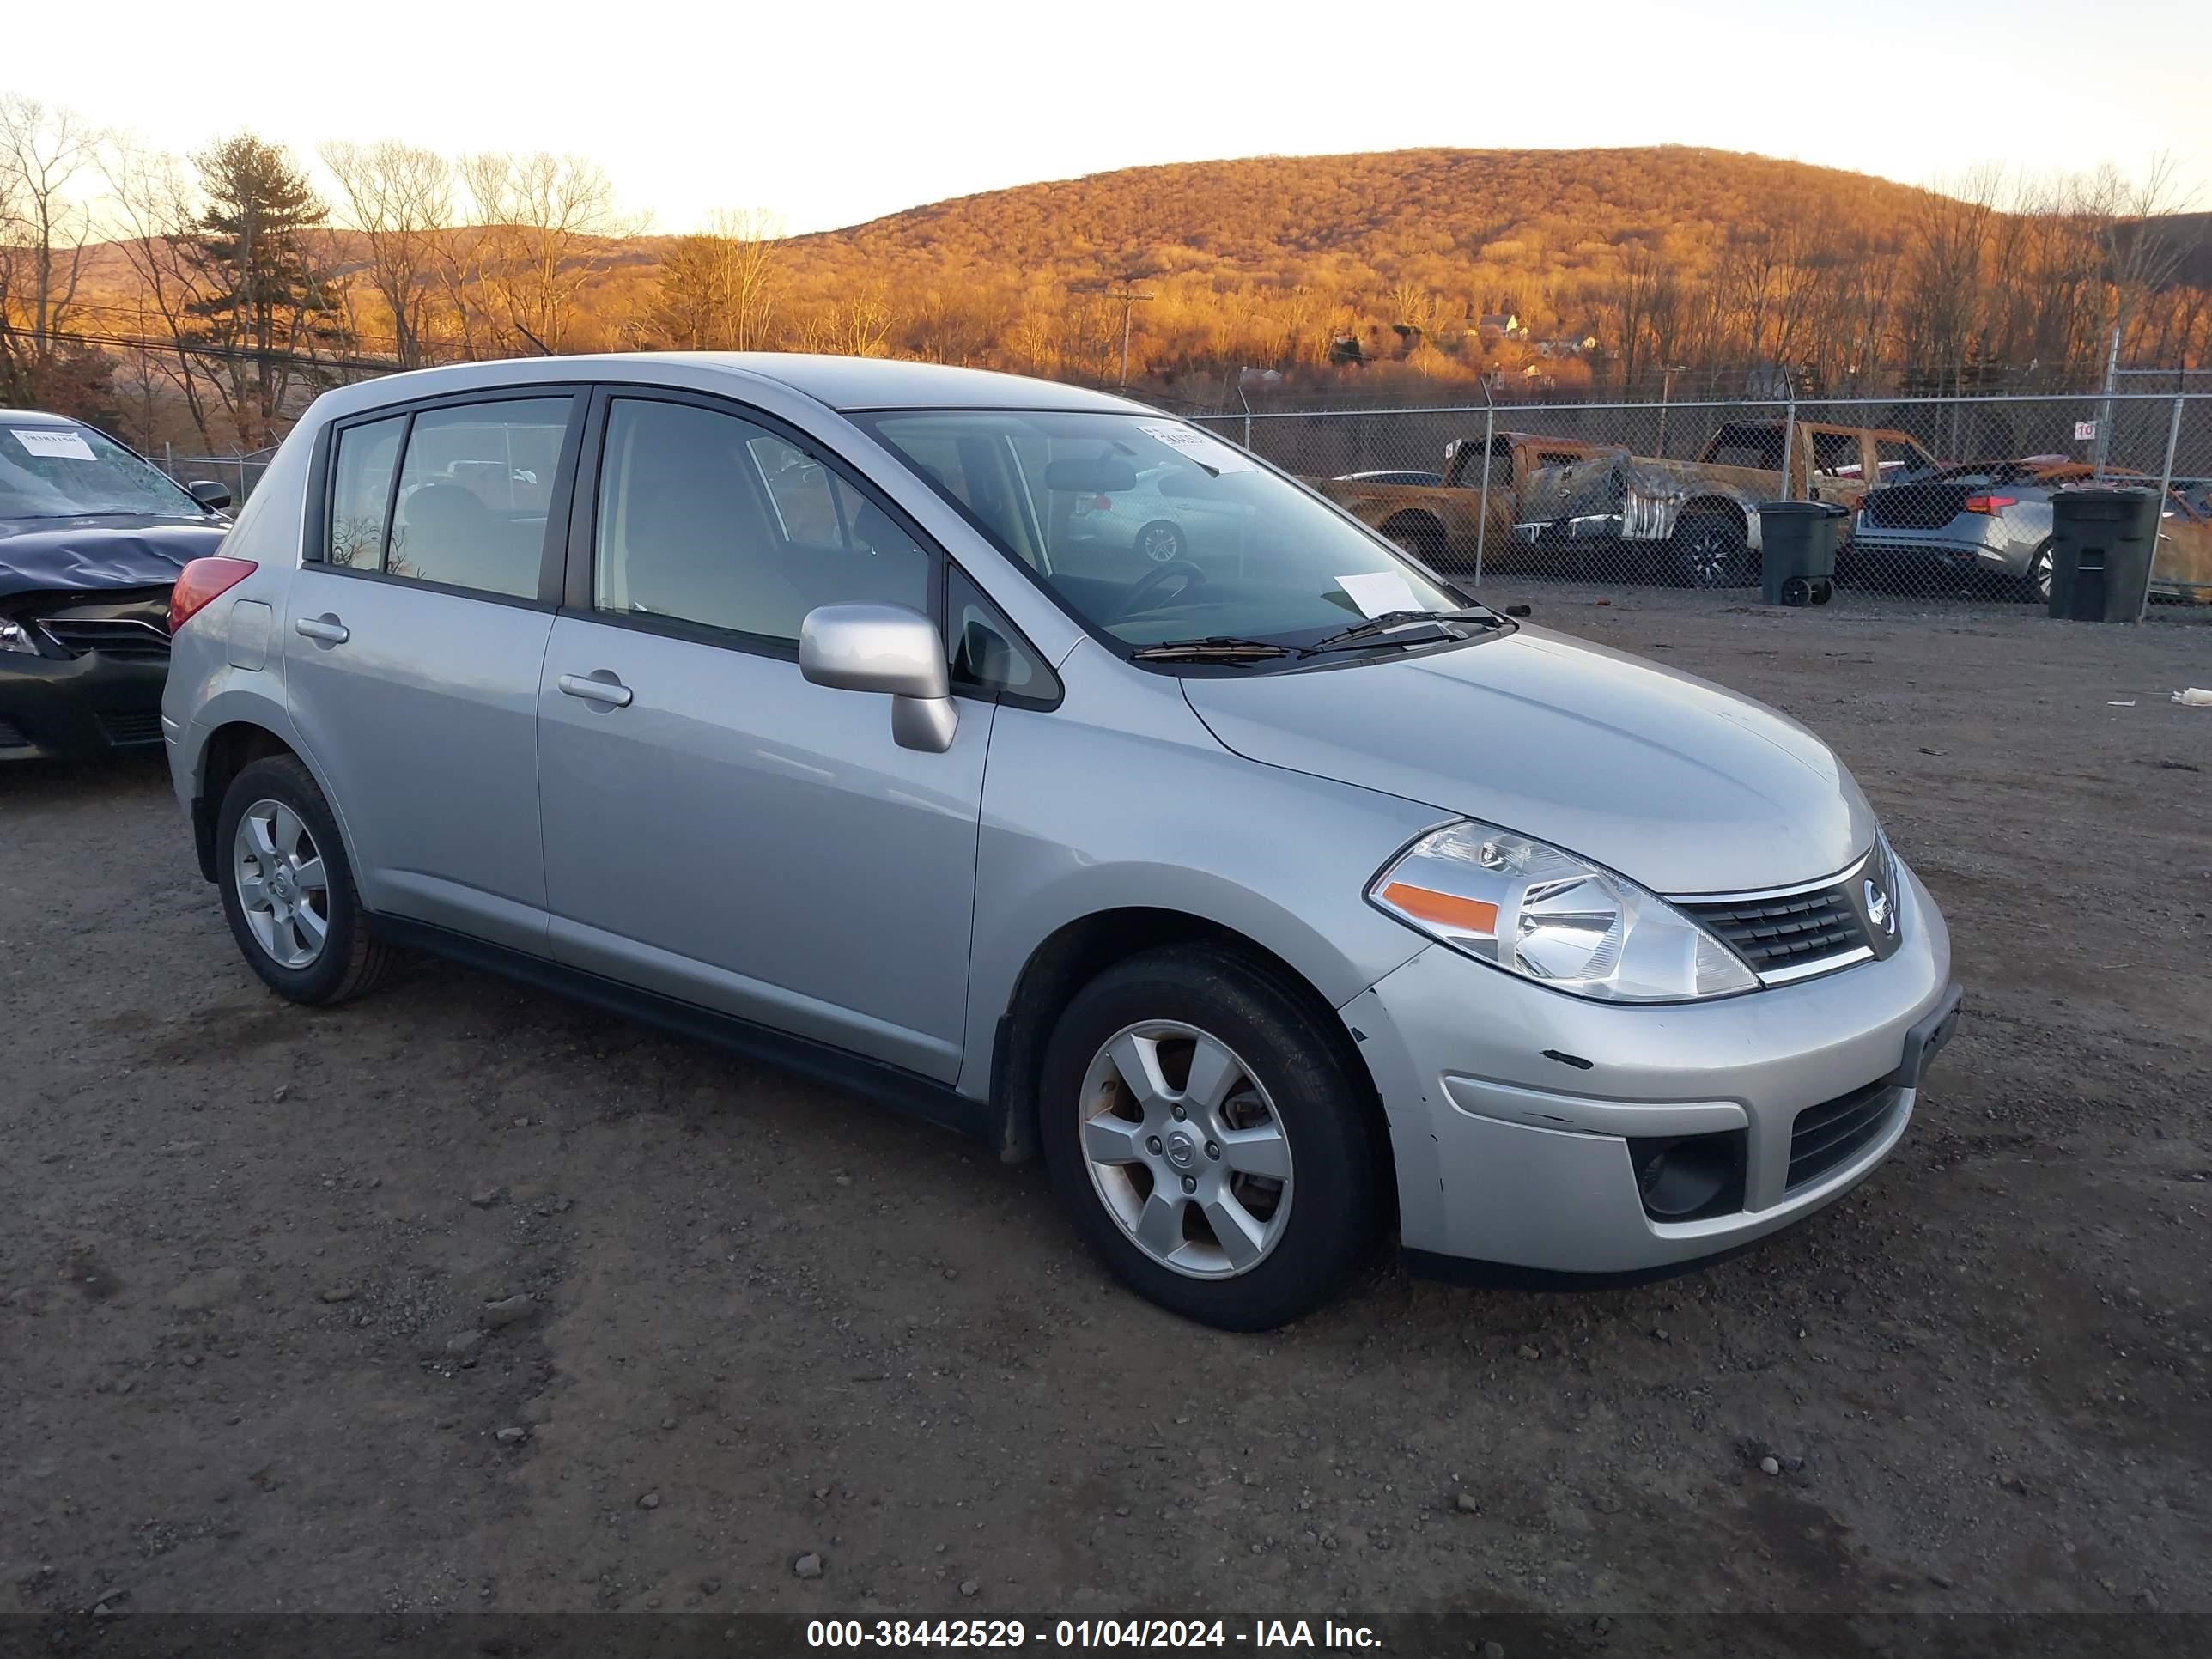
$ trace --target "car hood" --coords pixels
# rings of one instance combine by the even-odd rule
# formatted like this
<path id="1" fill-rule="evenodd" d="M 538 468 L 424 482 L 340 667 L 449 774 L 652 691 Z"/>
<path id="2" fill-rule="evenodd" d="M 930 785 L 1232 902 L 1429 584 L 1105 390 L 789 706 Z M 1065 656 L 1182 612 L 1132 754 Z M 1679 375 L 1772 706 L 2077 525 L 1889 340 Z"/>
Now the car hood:
<path id="1" fill-rule="evenodd" d="M 1589 858 L 1662 893 L 1685 894 L 1751 890 L 1812 880 L 1841 869 L 1871 843 L 1875 822 L 1853 777 L 1823 742 L 1786 716 L 1711 684 L 1544 629 L 1525 627 L 1509 636 L 1437 653 L 1326 670 L 1182 681 L 1189 704 L 1223 744 L 1248 758 L 1391 793 L 1517 830 Z"/>
<path id="2" fill-rule="evenodd" d="M 0 598 L 27 592 L 57 591 L 105 592 L 173 585 L 185 562 L 216 552 L 229 526 L 224 523 L 205 520 L 127 515 L 106 515 L 64 520 L 0 519 Z"/>

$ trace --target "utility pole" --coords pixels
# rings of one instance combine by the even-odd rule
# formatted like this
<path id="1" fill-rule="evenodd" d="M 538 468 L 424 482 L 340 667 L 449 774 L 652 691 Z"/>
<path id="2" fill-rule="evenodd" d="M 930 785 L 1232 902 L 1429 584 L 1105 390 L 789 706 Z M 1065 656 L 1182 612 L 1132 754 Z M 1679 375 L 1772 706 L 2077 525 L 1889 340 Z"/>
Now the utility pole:
<path id="1" fill-rule="evenodd" d="M 2094 452 L 2095 476 L 2100 481 L 2104 477 L 2110 453 L 2112 422 L 2114 418 L 2114 395 L 2119 374 L 2118 362 L 2123 325 L 2117 321 L 2112 328 L 2104 386 L 2104 395 L 2096 427 Z"/>
<path id="2" fill-rule="evenodd" d="M 1122 305 L 1119 384 L 1125 388 L 1128 381 L 1128 352 L 1133 304 L 1157 297 L 1153 293 L 1139 289 L 1136 284 L 1158 273 L 1154 269 L 1130 269 L 1108 279 L 1069 284 L 1070 293 L 1097 294 Z"/>

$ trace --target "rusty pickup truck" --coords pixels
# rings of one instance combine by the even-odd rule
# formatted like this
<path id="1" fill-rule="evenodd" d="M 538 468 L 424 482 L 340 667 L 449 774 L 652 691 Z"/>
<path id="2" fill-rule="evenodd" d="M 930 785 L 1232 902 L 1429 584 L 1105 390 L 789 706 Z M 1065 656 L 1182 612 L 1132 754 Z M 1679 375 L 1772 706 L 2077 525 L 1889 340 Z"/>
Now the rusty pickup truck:
<path id="1" fill-rule="evenodd" d="M 1626 451 L 1580 441 L 1519 432 L 1496 432 L 1491 439 L 1486 467 L 1482 439 L 1456 440 L 1447 445 L 1442 481 L 1435 483 L 1400 483 L 1367 474 L 1307 481 L 1323 495 L 1424 562 L 1440 568 L 1472 568 L 1483 547 L 1493 561 L 1506 554 L 1522 490 L 1530 477 L 1544 470 L 1626 454 Z M 1483 528 L 1486 471 L 1487 475 L 1487 529 Z"/>
<path id="2" fill-rule="evenodd" d="M 1742 421 L 1723 423 L 1695 461 L 1647 458 L 1620 453 L 1545 467 L 1530 474 L 1522 485 L 1512 533 L 1516 541 L 1544 548 L 1595 540 L 1619 548 L 1650 550 L 1638 573 L 1695 587 L 1736 586 L 1757 581 L 1760 504 L 1781 499 L 1822 501 L 1855 508 L 1872 484 L 1898 483 L 1934 470 L 1940 465 L 1918 442 L 1902 432 L 1801 422 Z"/>

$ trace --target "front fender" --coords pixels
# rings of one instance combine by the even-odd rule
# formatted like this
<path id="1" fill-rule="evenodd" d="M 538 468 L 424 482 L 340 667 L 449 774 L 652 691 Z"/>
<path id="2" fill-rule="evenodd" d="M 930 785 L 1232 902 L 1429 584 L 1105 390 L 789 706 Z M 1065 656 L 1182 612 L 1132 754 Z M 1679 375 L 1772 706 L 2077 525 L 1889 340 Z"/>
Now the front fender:
<path id="1" fill-rule="evenodd" d="M 1001 708 L 994 725 L 981 820 L 961 1091 L 988 1098 L 1000 1021 L 1011 1012 L 1023 971 L 1039 945 L 1068 924 L 1117 910 L 1168 910 L 1246 937 L 1290 965 L 1333 1007 L 1340 1007 L 1422 948 L 1424 939 L 1364 902 L 1370 877 L 1410 839 L 1449 817 L 1429 805 L 1245 759 L 1223 748 L 1191 711 L 1173 679 L 1126 670 L 1097 646 L 1085 646 L 1066 664 L 1070 697 L 1052 713 Z M 1098 718 L 1085 719 L 1076 685 L 1094 678 L 1101 664 L 1079 660 L 1092 651 L 1125 683 L 1089 700 Z"/>

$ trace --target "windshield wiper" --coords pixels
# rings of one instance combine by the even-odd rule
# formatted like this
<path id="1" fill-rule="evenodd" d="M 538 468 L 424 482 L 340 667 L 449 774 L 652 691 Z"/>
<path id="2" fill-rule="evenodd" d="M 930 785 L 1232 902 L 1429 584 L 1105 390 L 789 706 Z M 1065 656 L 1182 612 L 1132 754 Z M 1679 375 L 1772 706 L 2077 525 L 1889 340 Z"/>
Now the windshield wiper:
<path id="1" fill-rule="evenodd" d="M 1298 653 L 1301 657 L 1335 651 L 1370 642 L 1412 645 L 1447 641 L 1464 637 L 1448 625 L 1454 623 L 1471 623 L 1490 629 L 1502 625 L 1498 618 L 1486 611 L 1471 609 L 1444 612 L 1420 610 L 1401 610 L 1386 612 L 1304 647 Z M 1397 631 L 1423 623 L 1431 624 L 1426 631 L 1399 636 Z"/>
<path id="2" fill-rule="evenodd" d="M 1236 661 L 1279 659 L 1291 654 L 1286 647 L 1267 641 L 1225 636 L 1208 637 L 1164 642 L 1139 648 L 1131 653 L 1132 660 Z"/>

